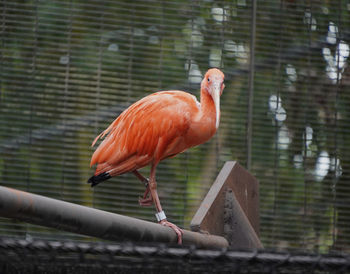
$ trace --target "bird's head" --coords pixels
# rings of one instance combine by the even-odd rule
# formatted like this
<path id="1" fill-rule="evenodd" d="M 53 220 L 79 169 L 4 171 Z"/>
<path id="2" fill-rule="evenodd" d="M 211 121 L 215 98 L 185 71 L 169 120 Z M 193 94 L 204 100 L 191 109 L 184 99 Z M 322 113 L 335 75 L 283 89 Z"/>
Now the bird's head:
<path id="1" fill-rule="evenodd" d="M 216 112 L 216 130 L 219 126 L 220 118 L 220 97 L 222 93 L 225 86 L 223 82 L 224 82 L 224 75 L 219 69 L 213 68 L 207 71 L 202 81 L 201 86 L 202 90 L 205 89 L 203 90 L 209 93 L 209 94 L 212 98 L 215 106 Z"/>

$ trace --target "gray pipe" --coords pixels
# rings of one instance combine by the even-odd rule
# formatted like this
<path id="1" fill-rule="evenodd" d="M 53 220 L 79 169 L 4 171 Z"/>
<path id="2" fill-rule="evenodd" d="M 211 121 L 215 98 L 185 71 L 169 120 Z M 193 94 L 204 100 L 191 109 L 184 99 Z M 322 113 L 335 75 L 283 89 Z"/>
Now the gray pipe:
<path id="1" fill-rule="evenodd" d="M 33 224 L 44 226 L 75 233 L 91 236 L 114 241 L 123 241 L 127 240 L 131 241 L 177 243 L 177 237 L 174 231 L 170 228 L 154 223 L 104 211 L 49 198 L 5 187 L 0 187 L 0 216 L 15 219 Z M 228 247 L 228 243 L 226 239 L 220 236 L 200 234 L 202 233 L 183 230 L 183 245 L 195 245 L 200 248 L 219 248 Z"/>

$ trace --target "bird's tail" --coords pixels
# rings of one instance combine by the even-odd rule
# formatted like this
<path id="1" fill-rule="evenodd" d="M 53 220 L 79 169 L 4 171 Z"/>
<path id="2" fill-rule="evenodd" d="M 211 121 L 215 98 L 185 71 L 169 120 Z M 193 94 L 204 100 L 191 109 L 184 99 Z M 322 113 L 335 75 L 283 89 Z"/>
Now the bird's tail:
<path id="1" fill-rule="evenodd" d="M 111 175 L 107 172 L 103 172 L 103 173 L 96 175 L 94 175 L 88 179 L 87 183 L 91 184 L 91 187 L 93 187 L 102 182 L 107 180 L 111 178 Z"/>

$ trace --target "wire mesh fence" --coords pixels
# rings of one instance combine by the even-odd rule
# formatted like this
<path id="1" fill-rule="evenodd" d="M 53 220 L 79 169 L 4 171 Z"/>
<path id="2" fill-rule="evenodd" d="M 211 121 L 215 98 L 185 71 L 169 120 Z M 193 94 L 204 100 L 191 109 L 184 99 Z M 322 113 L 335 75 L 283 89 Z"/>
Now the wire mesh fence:
<path id="1" fill-rule="evenodd" d="M 158 169 L 159 192 L 169 219 L 187 228 L 194 213 L 225 161 L 234 159 L 251 171 L 260 181 L 261 241 L 268 248 L 294 248 L 324 253 L 334 250 L 350 251 L 350 205 L 349 168 L 350 162 L 349 107 L 350 103 L 349 54 L 350 4 L 347 0 L 325 1 L 311 1 L 271 0 L 262 2 L 249 0 L 221 1 L 36 1 L 0 1 L 0 12 L 0 178 L 1 184 L 55 198 L 152 221 L 154 210 L 138 207 L 137 198 L 145 189 L 132 176 L 123 175 L 91 191 L 85 183 L 93 171 L 89 167 L 91 141 L 128 105 L 151 92 L 168 89 L 184 89 L 198 96 L 199 83 L 205 71 L 212 66 L 221 68 L 226 76 L 221 109 L 221 124 L 218 133 L 210 142 L 162 163 Z M 44 239 L 83 239 L 79 236 L 5 219 L 0 219 L 0 234 L 25 238 Z"/>

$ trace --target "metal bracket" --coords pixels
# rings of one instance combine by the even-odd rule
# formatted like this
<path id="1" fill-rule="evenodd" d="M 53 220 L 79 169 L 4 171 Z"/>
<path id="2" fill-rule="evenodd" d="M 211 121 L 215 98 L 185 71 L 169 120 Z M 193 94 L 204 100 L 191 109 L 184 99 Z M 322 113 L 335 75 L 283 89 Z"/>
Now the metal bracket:
<path id="1" fill-rule="evenodd" d="M 225 195 L 224 212 L 224 236 L 229 242 L 230 246 L 237 248 L 263 248 L 263 247 L 259 239 L 249 221 L 245 215 L 234 194 L 231 188 L 227 188 Z"/>
<path id="2" fill-rule="evenodd" d="M 262 248 L 262 245 L 258 237 L 259 233 L 259 184 L 256 178 L 247 171 L 236 162 L 226 162 L 193 218 L 191 222 L 191 229 L 196 232 L 205 231 L 213 235 L 226 236 L 228 241 L 232 247 L 247 248 Z"/>

